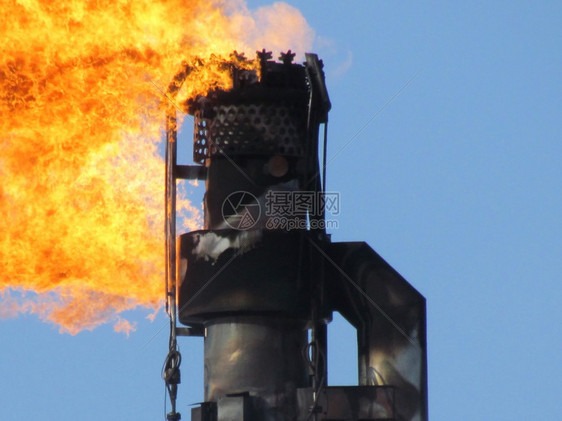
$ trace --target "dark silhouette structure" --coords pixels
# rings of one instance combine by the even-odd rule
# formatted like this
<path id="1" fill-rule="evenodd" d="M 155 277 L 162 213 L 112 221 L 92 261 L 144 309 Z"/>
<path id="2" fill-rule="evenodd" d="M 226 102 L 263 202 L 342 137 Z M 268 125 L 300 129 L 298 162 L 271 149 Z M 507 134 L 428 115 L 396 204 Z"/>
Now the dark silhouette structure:
<path id="1" fill-rule="evenodd" d="M 181 166 L 176 163 L 175 107 L 168 112 L 167 155 L 167 298 L 171 323 L 170 350 L 163 372 L 173 405 L 168 420 L 181 418 L 175 407 L 180 363 L 176 337 L 183 335 L 204 336 L 204 402 L 191 410 L 192 421 L 394 420 L 399 421 L 427 420 L 426 328 L 425 299 L 364 242 L 332 242 L 326 231 L 327 215 L 339 212 L 339 194 L 325 191 L 326 129 L 330 104 L 321 63 L 315 54 L 306 54 L 305 64 L 295 64 L 290 50 L 274 61 L 266 50 L 259 52 L 252 70 L 241 56 L 234 54 L 223 64 L 233 78 L 231 90 L 215 90 L 178 106 L 194 116 L 194 166 Z M 336 310 L 357 329 L 358 386 L 328 386 L 327 347 L 327 326 Z M 204 229 L 180 235 L 176 245 L 175 220 L 175 182 L 179 177 L 205 180 Z M 185 66 L 170 86 L 169 93 L 173 97 L 192 68 Z"/>

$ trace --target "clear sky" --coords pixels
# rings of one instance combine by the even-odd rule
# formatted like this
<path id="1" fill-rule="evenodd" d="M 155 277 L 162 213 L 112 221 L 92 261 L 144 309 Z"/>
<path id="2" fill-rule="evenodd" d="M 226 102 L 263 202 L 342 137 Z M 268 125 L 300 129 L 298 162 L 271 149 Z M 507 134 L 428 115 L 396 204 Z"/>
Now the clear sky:
<path id="1" fill-rule="evenodd" d="M 341 192 L 341 212 L 338 229 L 332 231 L 334 241 L 366 241 L 427 298 L 428 314 L 429 413 L 431 421 L 472 420 L 562 420 L 562 332 L 561 279 L 562 265 L 562 4 L 554 1 L 397 2 L 385 1 L 331 2 L 315 0 L 289 3 L 299 8 L 316 33 L 315 51 L 324 59 L 330 96 L 328 190 Z M 164 386 L 159 374 L 167 349 L 167 318 L 161 313 L 153 323 L 146 319 L 147 312 L 139 311 L 126 315 L 137 323 L 137 330 L 128 338 L 107 326 L 73 336 L 58 333 L 57 329 L 31 315 L 0 321 L 0 420 L 155 420 L 164 418 Z M 189 404 L 202 400 L 202 341 L 199 337 L 179 340 L 183 357 L 179 407 L 184 419 L 189 419 Z M 330 384 L 354 384 L 354 343 L 349 330 L 338 320 L 331 329 Z M 251 9 L 268 2 L 248 1 Z M 181 140 L 190 143 L 188 134 Z"/>

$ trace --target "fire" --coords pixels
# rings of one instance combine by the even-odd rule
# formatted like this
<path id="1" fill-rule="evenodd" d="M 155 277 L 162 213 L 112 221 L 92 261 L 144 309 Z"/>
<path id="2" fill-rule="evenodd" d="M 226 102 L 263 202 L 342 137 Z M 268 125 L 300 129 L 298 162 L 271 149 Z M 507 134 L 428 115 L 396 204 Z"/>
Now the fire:
<path id="1" fill-rule="evenodd" d="M 135 327 L 119 313 L 139 307 L 157 310 L 162 305 L 164 256 L 163 235 L 164 176 L 161 144 L 166 99 L 162 94 L 184 60 L 197 66 L 197 71 L 187 80 L 178 102 L 217 86 L 229 87 L 217 67 L 201 65 L 212 54 L 228 57 L 233 50 L 251 52 L 264 47 L 278 51 L 289 49 L 305 52 L 314 35 L 299 11 L 281 2 L 251 12 L 242 1 L 169 0 L 165 1 L 93 1 L 3 0 L 0 27 L 2 42 L 0 49 L 0 179 L 0 268 L 0 317 L 11 317 L 26 311 L 59 325 L 61 331 L 73 334 L 109 321 L 117 331 L 128 333 Z M 198 212 L 185 197 L 180 202 L 187 229 L 198 228 Z"/>

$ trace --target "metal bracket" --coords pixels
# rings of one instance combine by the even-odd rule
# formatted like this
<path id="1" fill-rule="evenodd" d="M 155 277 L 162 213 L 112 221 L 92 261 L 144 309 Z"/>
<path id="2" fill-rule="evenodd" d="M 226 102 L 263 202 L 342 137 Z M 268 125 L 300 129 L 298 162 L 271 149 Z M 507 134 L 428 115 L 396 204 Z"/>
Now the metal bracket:
<path id="1" fill-rule="evenodd" d="M 206 180 L 207 176 L 207 168 L 203 166 L 195 165 L 175 165 L 174 174 L 175 178 L 179 179 L 202 180 Z"/>

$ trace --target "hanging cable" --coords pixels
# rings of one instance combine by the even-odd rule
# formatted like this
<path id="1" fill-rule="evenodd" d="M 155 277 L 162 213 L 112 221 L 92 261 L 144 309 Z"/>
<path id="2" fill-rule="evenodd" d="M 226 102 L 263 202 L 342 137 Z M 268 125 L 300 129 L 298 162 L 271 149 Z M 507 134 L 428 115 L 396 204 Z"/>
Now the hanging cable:
<path id="1" fill-rule="evenodd" d="M 163 365 L 162 372 L 162 378 L 164 379 L 167 391 L 170 398 L 171 406 L 171 412 L 166 415 L 167 421 L 177 421 L 181 419 L 181 414 L 176 411 L 177 386 L 181 381 L 180 367 L 181 361 L 181 355 L 178 349 L 171 349 L 167 356 Z"/>
<path id="2" fill-rule="evenodd" d="M 307 344 L 303 350 L 303 356 L 311 371 L 313 380 L 313 402 L 310 408 L 306 421 L 310 421 L 314 415 L 315 419 L 319 409 L 318 404 L 320 395 L 325 385 L 325 378 L 324 371 L 319 368 L 324 367 L 326 362 L 326 357 L 322 349 L 318 345 L 316 341 L 312 340 Z"/>

